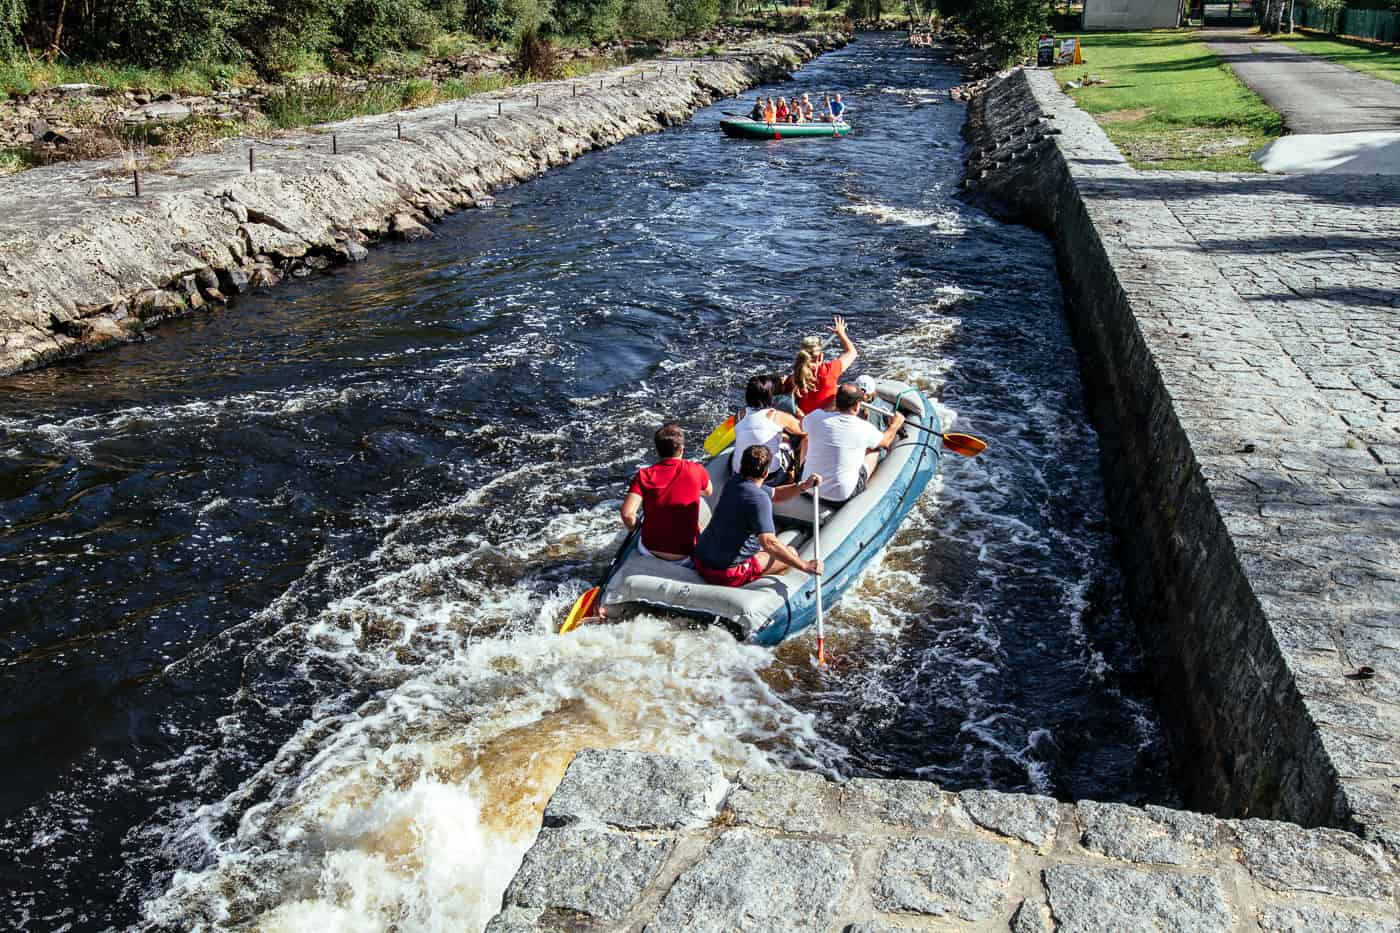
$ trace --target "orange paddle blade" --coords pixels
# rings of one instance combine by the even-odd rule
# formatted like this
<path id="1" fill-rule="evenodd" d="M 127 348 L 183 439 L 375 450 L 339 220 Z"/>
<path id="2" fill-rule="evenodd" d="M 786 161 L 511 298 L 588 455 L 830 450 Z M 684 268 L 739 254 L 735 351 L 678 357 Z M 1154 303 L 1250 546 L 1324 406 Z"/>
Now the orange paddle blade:
<path id="1" fill-rule="evenodd" d="M 970 435 L 958 433 L 942 434 L 942 442 L 945 449 L 966 457 L 975 457 L 987 448 L 987 442 L 979 438 Z"/>
<path id="2" fill-rule="evenodd" d="M 704 449 L 708 455 L 714 456 L 733 444 L 735 420 L 732 415 L 714 429 L 704 442 Z"/>
<path id="3" fill-rule="evenodd" d="M 559 630 L 559 634 L 566 634 L 587 620 L 591 615 L 600 592 L 599 587 L 594 587 L 583 594 L 577 599 Z"/>

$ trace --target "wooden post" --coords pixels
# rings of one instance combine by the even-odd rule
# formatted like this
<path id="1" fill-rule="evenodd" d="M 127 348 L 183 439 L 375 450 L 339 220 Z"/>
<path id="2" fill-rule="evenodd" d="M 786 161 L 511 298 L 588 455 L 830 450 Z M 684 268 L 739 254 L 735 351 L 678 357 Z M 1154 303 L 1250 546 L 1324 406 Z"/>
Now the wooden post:
<path id="1" fill-rule="evenodd" d="M 250 145 L 248 152 L 248 156 L 249 172 L 252 173 L 255 171 L 255 152 L 254 147 Z"/>
<path id="2" fill-rule="evenodd" d="M 333 154 L 338 154 L 338 141 L 337 134 L 332 134 L 332 150 Z"/>
<path id="3" fill-rule="evenodd" d="M 535 101 L 537 109 L 540 105 L 540 96 L 541 95 L 537 94 L 535 96 Z"/>
<path id="4" fill-rule="evenodd" d="M 459 113 L 454 112 L 454 128 L 459 128 Z"/>
<path id="5" fill-rule="evenodd" d="M 141 181 L 139 168 L 132 171 L 133 173 L 135 197 L 139 198 L 141 195 Z"/>
<path id="6" fill-rule="evenodd" d="M 497 115 L 498 117 L 502 115 L 502 102 L 498 101 L 497 110 Z"/>
<path id="7" fill-rule="evenodd" d="M 401 122 L 396 123 L 396 130 L 397 138 L 401 140 L 402 138 L 402 126 Z"/>

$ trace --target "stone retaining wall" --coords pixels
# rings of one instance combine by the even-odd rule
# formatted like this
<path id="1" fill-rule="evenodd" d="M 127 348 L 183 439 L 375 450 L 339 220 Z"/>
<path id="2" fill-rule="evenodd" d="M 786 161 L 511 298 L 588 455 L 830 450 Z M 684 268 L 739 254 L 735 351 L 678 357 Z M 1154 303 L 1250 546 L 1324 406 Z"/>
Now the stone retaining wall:
<path id="1" fill-rule="evenodd" d="M 530 177 L 623 138 L 683 121 L 697 108 L 755 85 L 783 79 L 804 62 L 847 41 L 843 35 L 805 35 L 759 40 L 717 58 L 646 62 L 589 77 L 522 87 L 429 108 L 357 119 L 265 140 L 238 139 L 209 154 L 190 157 L 142 177 L 143 196 L 133 197 L 133 178 L 119 161 L 48 166 L 0 180 L 0 376 L 133 338 L 161 319 L 195 311 L 252 287 L 365 256 L 364 244 L 385 236 L 412 238 L 429 234 L 425 225 L 456 208 L 475 205 L 492 190 Z"/>
<path id="2" fill-rule="evenodd" d="M 988 88 L 970 112 L 970 183 L 999 197 L 1055 239 L 1091 413 L 1100 436 L 1106 486 L 1134 618 L 1158 669 L 1159 703 L 1180 754 L 1180 776 L 1189 803 L 1198 809 L 1351 828 L 1396 844 L 1400 820 L 1400 508 L 1397 432 L 1400 421 L 1400 312 L 1393 299 L 1400 238 L 1400 178 L 1302 179 L 1137 171 L 1128 165 L 1091 117 L 1074 107 L 1049 72 L 1017 71 Z"/>
<path id="3" fill-rule="evenodd" d="M 807 773 L 744 771 L 730 779 L 714 764 L 614 750 L 585 750 L 576 757 L 545 810 L 544 826 L 505 895 L 503 911 L 487 927 L 488 933 L 535 931 L 840 931 L 865 933 L 962 928 L 1037 933 L 1050 930 L 1311 931 L 1386 933 L 1400 931 L 1395 856 L 1340 830 L 1311 830 L 1261 820 L 1225 821 L 1195 813 L 980 791 L 947 794 L 927 782 L 854 780 L 839 785 Z"/>

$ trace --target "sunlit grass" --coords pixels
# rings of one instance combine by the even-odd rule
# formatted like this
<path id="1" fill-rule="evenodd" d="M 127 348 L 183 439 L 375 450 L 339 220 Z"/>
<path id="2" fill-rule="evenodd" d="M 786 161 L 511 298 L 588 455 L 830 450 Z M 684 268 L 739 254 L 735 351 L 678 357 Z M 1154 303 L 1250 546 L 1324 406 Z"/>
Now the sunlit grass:
<path id="1" fill-rule="evenodd" d="M 214 90 L 253 83 L 257 76 L 245 66 L 218 63 L 194 64 L 167 69 L 100 63 L 75 64 L 53 63 L 34 58 L 19 58 L 11 61 L 0 61 L 0 92 L 11 94 L 26 94 L 38 89 L 69 83 L 92 83 L 120 91 L 137 89 L 156 93 L 207 94 Z"/>
<path id="2" fill-rule="evenodd" d="M 1166 30 L 1139 33 L 1091 34 L 1082 38 L 1085 65 L 1056 69 L 1062 84 L 1092 74 L 1105 78 L 1106 84 L 1067 89 L 1081 108 L 1095 115 L 1109 136 L 1129 160 L 1138 168 L 1219 171 L 1261 171 L 1249 155 L 1283 132 L 1283 120 L 1188 30 Z"/>

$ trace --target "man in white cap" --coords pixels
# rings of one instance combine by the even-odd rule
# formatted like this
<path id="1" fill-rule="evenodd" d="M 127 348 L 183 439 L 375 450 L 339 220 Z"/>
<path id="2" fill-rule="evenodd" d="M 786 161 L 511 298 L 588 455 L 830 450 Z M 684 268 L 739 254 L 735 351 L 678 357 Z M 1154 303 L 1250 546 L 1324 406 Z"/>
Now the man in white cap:
<path id="1" fill-rule="evenodd" d="M 874 402 L 877 396 L 877 384 L 874 378 L 869 375 L 862 375 L 856 381 L 856 385 L 862 394 L 862 400 L 865 404 Z"/>
<path id="2" fill-rule="evenodd" d="M 808 436 L 802 441 L 801 454 L 804 462 L 803 481 L 813 475 L 821 476 L 821 500 L 837 508 L 863 490 L 878 463 L 879 451 L 893 443 L 905 421 L 902 414 L 894 413 L 884 433 L 857 414 L 864 391 L 855 382 L 839 385 L 835 398 L 835 410 L 819 410 L 809 413 L 801 423 Z"/>

